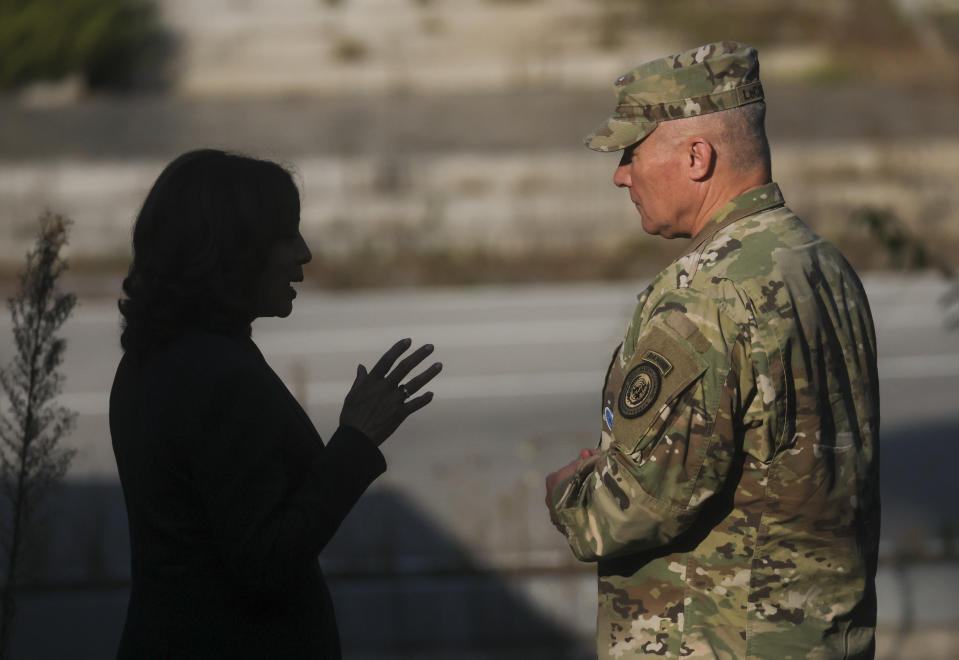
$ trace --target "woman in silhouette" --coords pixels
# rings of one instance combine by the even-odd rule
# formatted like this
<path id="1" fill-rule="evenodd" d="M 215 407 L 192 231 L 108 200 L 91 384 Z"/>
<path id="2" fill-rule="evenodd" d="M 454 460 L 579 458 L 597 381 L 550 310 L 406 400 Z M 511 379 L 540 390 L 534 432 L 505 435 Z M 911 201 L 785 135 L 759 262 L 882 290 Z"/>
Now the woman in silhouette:
<path id="1" fill-rule="evenodd" d="M 148 195 L 134 227 L 134 256 L 121 300 L 123 356 L 117 370 L 110 400 L 110 430 L 130 523 L 132 589 L 118 658 L 341 658 L 332 601 L 316 558 L 362 493 L 387 467 L 378 447 L 407 416 L 431 402 L 432 392 L 413 396 L 442 369 L 438 362 L 405 380 L 433 349 L 427 344 L 400 360 L 411 341 L 395 343 L 368 372 L 361 364 L 343 406 L 338 427 L 325 446 L 307 416 L 264 359 L 251 337 L 251 322 L 258 317 L 289 316 L 295 294 L 289 283 L 300 281 L 311 254 L 299 230 L 299 194 L 290 173 L 275 163 L 209 149 L 183 154 L 164 169 Z"/>

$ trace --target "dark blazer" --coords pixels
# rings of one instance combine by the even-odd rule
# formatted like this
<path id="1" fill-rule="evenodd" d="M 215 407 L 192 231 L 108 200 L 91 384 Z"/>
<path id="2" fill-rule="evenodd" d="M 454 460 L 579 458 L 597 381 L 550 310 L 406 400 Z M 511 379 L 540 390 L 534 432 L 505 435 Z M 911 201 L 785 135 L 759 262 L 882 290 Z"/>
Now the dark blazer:
<path id="1" fill-rule="evenodd" d="M 128 512 L 132 561 L 132 590 L 118 658 L 341 658 L 332 601 L 316 558 L 364 490 L 386 467 L 382 454 L 364 434 L 347 426 L 338 429 L 325 447 L 307 416 L 248 337 L 191 332 L 140 359 L 128 353 L 120 362 L 111 394 L 110 425 L 114 450 Z"/>

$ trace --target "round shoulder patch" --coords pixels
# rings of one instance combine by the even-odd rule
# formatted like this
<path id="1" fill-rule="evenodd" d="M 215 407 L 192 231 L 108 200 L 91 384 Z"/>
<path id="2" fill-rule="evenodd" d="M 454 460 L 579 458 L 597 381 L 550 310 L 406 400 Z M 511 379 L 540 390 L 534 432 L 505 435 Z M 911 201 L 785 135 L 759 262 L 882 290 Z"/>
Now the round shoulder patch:
<path id="1" fill-rule="evenodd" d="M 661 385 L 661 376 L 658 370 L 650 363 L 644 361 L 630 371 L 624 382 L 619 395 L 618 406 L 623 417 L 630 418 L 638 417 L 648 411 L 658 396 Z"/>

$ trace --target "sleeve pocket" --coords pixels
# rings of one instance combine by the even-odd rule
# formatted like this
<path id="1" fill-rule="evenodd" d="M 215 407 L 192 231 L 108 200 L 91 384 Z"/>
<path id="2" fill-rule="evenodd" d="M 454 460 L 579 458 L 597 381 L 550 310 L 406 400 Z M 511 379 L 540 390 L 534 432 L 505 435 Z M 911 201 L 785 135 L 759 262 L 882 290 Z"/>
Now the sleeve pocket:
<path id="1" fill-rule="evenodd" d="M 612 429 L 612 442 L 635 459 L 661 435 L 666 422 L 685 391 L 706 372 L 707 361 L 687 342 L 658 327 L 653 327 L 641 337 L 629 362 L 623 369 L 624 377 L 616 398 L 616 407 Z"/>

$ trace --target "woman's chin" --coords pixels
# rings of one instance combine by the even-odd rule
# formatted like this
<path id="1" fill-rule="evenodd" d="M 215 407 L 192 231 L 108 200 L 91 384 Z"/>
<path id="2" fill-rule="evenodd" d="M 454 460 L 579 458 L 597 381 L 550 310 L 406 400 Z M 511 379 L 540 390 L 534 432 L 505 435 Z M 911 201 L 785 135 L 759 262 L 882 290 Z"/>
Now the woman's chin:
<path id="1" fill-rule="evenodd" d="M 259 310 L 258 317 L 278 317 L 285 318 L 291 314 L 294 300 L 297 296 L 297 293 L 293 286 L 287 284 L 284 286 L 274 286 L 271 291 L 263 291 L 259 297 L 259 302 L 257 306 Z"/>
<path id="2" fill-rule="evenodd" d="M 261 312 L 255 318 L 266 318 L 271 317 L 286 318 L 291 314 L 293 305 L 291 300 L 284 302 L 277 302 L 270 306 L 263 308 Z"/>

